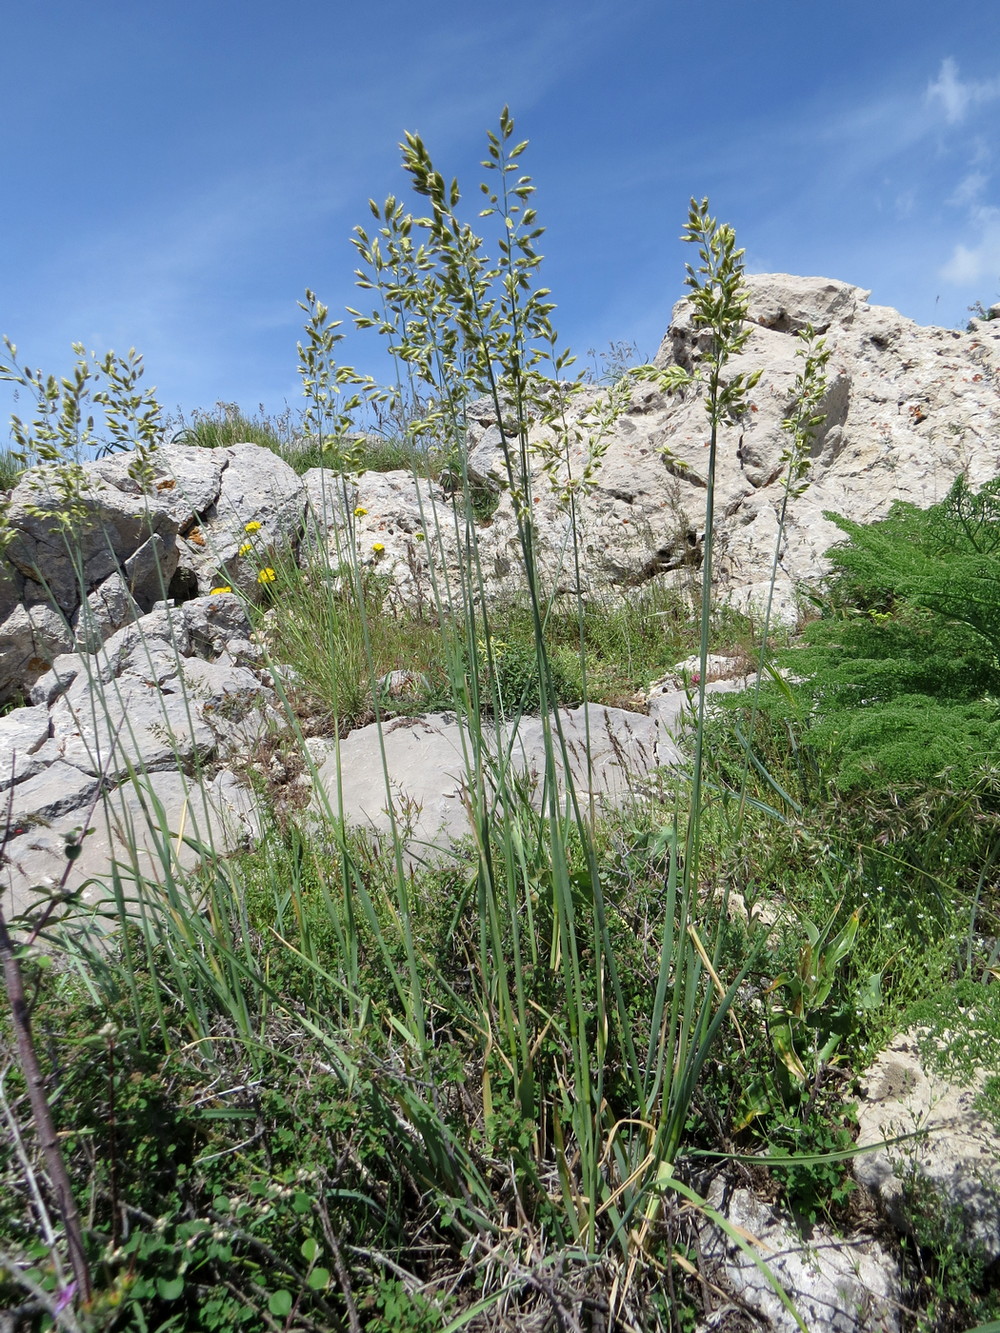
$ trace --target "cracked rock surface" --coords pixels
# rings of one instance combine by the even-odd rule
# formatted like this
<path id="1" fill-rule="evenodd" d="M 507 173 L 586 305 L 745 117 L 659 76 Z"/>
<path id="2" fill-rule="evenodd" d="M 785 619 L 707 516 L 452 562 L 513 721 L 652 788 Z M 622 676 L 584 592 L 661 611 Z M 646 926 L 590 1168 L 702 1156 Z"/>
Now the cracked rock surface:
<path id="1" fill-rule="evenodd" d="M 0 702 L 32 687 L 58 654 L 93 648 L 165 599 L 186 600 L 209 594 L 213 587 L 228 586 L 255 600 L 261 594 L 260 573 L 281 559 L 295 559 L 304 521 L 307 489 L 288 464 L 266 449 L 247 443 L 214 450 L 166 443 L 153 454 L 154 479 L 144 488 L 129 473 L 134 457 L 125 454 L 81 464 L 85 487 L 81 499 L 83 513 L 69 542 L 58 518 L 66 503 L 47 470 L 34 469 L 23 476 L 11 495 L 7 518 L 14 534 L 0 567 Z"/>
<path id="2" fill-rule="evenodd" d="M 916 1182 L 935 1195 L 940 1208 L 958 1211 L 966 1243 L 981 1247 L 989 1263 L 1000 1259 L 1000 1135 L 976 1104 L 992 1071 L 975 1069 L 965 1081 L 944 1077 L 920 1051 L 927 1034 L 916 1030 L 898 1035 L 878 1057 L 862 1078 L 862 1098 L 858 1112 L 858 1146 L 866 1146 L 908 1135 L 905 1141 L 858 1156 L 854 1164 L 854 1175 L 876 1195 L 898 1230 L 909 1231 L 907 1193 Z"/>
<path id="3" fill-rule="evenodd" d="M 472 833 L 465 797 L 466 756 L 472 753 L 465 724 L 450 713 L 409 718 L 401 717 L 385 722 L 381 745 L 378 723 L 357 729 L 339 742 L 339 766 L 336 741 L 309 742 L 318 770 L 318 805 L 383 839 L 391 836 L 393 825 L 402 833 L 411 861 L 436 860 L 447 855 L 448 844 Z M 597 705 L 559 710 L 558 717 L 577 794 L 585 802 L 592 794 L 599 808 L 647 794 L 660 769 L 674 767 L 682 759 L 676 737 L 687 724 L 690 699 L 684 688 L 661 689 L 650 700 L 650 715 Z M 537 781 L 545 766 L 543 723 L 539 717 L 524 716 L 516 726 L 483 723 L 487 751 L 493 762 L 501 760 L 534 785 L 534 799 L 541 799 Z M 565 765 L 557 735 L 553 735 L 560 792 Z M 710 682 L 709 691 L 738 688 L 739 681 Z"/>
<path id="4" fill-rule="evenodd" d="M 809 1237 L 800 1235 L 796 1227 L 747 1189 L 729 1190 L 721 1179 L 714 1180 L 706 1198 L 739 1231 L 751 1250 L 766 1264 L 790 1298 L 809 1333 L 897 1333 L 901 1327 L 902 1289 L 898 1264 L 879 1243 L 871 1239 L 837 1237 L 821 1226 L 812 1227 Z M 741 1301 L 771 1333 L 799 1333 L 799 1326 L 751 1256 L 707 1217 L 700 1227 L 702 1260 L 708 1273 Z M 706 1333 L 718 1326 L 711 1318 L 700 1325 L 697 1333 Z"/>
<path id="5" fill-rule="evenodd" d="M 13 914 L 30 905 L 33 887 L 58 882 L 66 865 L 65 842 L 75 828 L 95 826 L 74 866 L 74 886 L 90 875 L 106 874 L 113 860 L 128 859 L 130 836 L 139 846 L 139 870 L 149 875 L 163 874 L 156 852 L 156 802 L 160 801 L 170 834 L 180 830 L 226 852 L 250 840 L 259 822 L 249 794 L 224 766 L 225 760 L 244 755 L 266 730 L 275 707 L 274 693 L 262 680 L 244 606 L 234 594 L 197 599 L 175 608 L 160 607 L 115 633 L 96 654 L 62 654 L 32 688 L 32 704 L 0 717 L 0 800 L 5 800 L 13 833 L 8 841 L 2 873 Z M 195 850 L 178 841 L 182 865 L 197 861 Z M 214 776 L 202 776 L 207 764 L 213 764 Z"/>

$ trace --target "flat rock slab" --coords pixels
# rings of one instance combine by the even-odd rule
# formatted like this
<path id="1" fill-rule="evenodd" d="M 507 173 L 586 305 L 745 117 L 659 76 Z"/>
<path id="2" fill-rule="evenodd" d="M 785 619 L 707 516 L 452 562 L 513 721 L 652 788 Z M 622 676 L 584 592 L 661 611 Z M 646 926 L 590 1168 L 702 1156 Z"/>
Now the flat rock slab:
<path id="1" fill-rule="evenodd" d="M 967 1242 L 981 1246 L 990 1262 L 1000 1258 L 1000 1135 L 975 1104 L 993 1070 L 976 1070 L 965 1085 L 940 1076 L 921 1055 L 921 1032 L 914 1031 L 897 1036 L 864 1075 L 858 1115 L 858 1146 L 867 1146 L 902 1135 L 921 1133 L 919 1137 L 859 1156 L 853 1165 L 856 1177 L 878 1196 L 895 1226 L 909 1232 L 907 1182 L 916 1180 L 935 1193 L 942 1208 L 958 1209 Z"/>
<path id="2" fill-rule="evenodd" d="M 336 742 L 312 743 L 320 795 L 315 803 L 352 826 L 361 826 L 380 836 L 390 835 L 394 825 L 404 839 L 411 859 L 425 859 L 433 848 L 439 852 L 472 831 L 466 804 L 469 766 L 475 763 L 467 726 L 451 713 L 396 719 L 358 729 L 339 742 L 339 765 Z M 675 736 L 684 725 L 689 700 L 683 690 L 658 699 L 655 717 L 594 704 L 557 713 L 575 789 L 581 801 L 593 795 L 599 805 L 618 804 L 647 790 L 657 770 L 676 765 L 681 759 Z M 531 784 L 537 806 L 546 762 L 542 718 L 522 717 L 516 729 L 483 725 L 487 769 L 502 762 Z M 556 763 L 562 795 L 565 764 L 556 738 Z"/>
<path id="3" fill-rule="evenodd" d="M 198 781 L 175 771 L 148 774 L 136 784 L 127 783 L 104 795 L 88 821 L 88 809 L 78 809 L 48 820 L 39 817 L 8 841 L 0 876 L 4 892 L 4 910 L 10 919 L 40 903 L 60 880 L 66 867 L 65 844 L 86 822 L 95 830 L 83 840 L 83 850 L 75 862 L 66 886 L 69 891 L 85 885 L 80 899 L 93 906 L 109 897 L 112 862 L 119 864 L 128 894 L 138 873 L 155 882 L 163 882 L 167 867 L 192 869 L 202 858 L 192 841 L 221 854 L 228 854 L 259 838 L 259 822 L 250 791 L 240 785 L 234 773 L 225 770 L 210 780 Z"/>

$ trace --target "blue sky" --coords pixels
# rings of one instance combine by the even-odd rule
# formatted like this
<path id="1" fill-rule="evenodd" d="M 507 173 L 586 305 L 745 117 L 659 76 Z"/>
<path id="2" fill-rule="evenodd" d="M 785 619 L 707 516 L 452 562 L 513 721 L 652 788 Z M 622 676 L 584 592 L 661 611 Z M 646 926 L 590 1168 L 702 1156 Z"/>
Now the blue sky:
<path id="1" fill-rule="evenodd" d="M 474 216 L 486 133 L 509 103 L 537 190 L 545 279 L 558 304 L 555 326 L 578 354 L 625 339 L 652 356 L 683 287 L 684 248 L 678 240 L 690 196 L 709 195 L 714 214 L 734 224 L 750 270 L 819 274 L 857 282 L 919 322 L 961 325 L 973 300 L 1000 300 L 1000 5 L 993 0 L 592 0 L 508 0 L 504 3 L 374 0 L 366 8 L 336 0 L 161 0 L 155 5 L 128 0 L 36 0 L 6 8 L 0 66 L 5 125 L 0 136 L 0 325 L 28 364 L 66 374 L 74 340 L 100 352 L 137 346 L 166 409 L 210 408 L 218 399 L 275 411 L 301 403 L 296 351 L 303 318 L 297 304 L 308 285 L 336 312 L 363 299 L 353 286 L 352 226 L 368 222 L 367 199 L 406 194 L 397 145 L 405 130 L 419 131 L 445 176 L 458 176 Z M 344 358 L 375 374 L 384 368 L 373 335 L 351 335 Z M 10 409 L 10 393 L 0 385 L 2 422 Z"/>

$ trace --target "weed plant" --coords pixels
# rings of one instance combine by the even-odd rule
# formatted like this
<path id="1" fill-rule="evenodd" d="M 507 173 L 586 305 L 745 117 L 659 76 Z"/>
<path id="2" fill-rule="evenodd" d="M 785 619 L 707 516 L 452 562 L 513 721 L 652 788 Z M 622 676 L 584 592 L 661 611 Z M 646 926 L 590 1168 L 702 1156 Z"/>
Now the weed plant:
<path id="1" fill-rule="evenodd" d="M 863 1067 L 892 1035 L 919 1025 L 928 1033 L 923 1057 L 949 1078 L 968 1079 L 976 1062 L 995 1067 L 996 864 L 997 848 L 995 621 L 990 583 L 996 540 L 995 486 L 972 493 L 961 476 L 944 502 L 925 511 L 898 504 L 884 521 L 864 526 L 838 519 L 847 540 L 829 553 L 835 569 L 819 602 L 822 614 L 802 631 L 805 644 L 777 656 L 791 677 L 773 676 L 756 694 L 721 701 L 704 732 L 712 783 L 720 794 L 706 823 L 707 852 L 717 879 L 739 891 L 757 930 L 770 932 L 770 967 L 757 975 L 775 1060 L 736 1062 L 714 1084 L 731 1129 L 776 1148 L 792 1144 L 832 1147 L 851 1128 L 845 1072 Z M 968 1249 L 957 1259 L 953 1221 L 919 1230 L 921 1302 L 930 1302 L 919 1328 L 963 1328 L 988 1310 L 990 1281 Z M 790 1204 L 810 1213 L 805 1194 L 849 1209 L 831 1163 L 778 1170 Z M 832 983 L 813 1013 L 807 989 L 789 987 L 796 975 L 822 978 L 825 957 L 832 967 Z M 985 1093 L 980 1110 L 995 1117 L 994 1093 Z M 944 1205 L 927 1201 L 930 1219 L 945 1217 Z M 953 1263 L 956 1281 L 949 1285 L 943 1273 Z"/>
<path id="2" fill-rule="evenodd" d="M 0 491 L 11 491 L 26 470 L 25 463 L 16 451 L 3 448 L 0 452 Z"/>

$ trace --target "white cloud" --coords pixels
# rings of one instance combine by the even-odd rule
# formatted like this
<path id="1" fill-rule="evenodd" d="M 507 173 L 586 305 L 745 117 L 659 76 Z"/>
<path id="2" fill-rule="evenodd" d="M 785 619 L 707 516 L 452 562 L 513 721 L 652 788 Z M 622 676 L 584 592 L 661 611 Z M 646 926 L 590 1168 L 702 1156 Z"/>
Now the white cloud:
<path id="1" fill-rule="evenodd" d="M 969 174 L 961 181 L 951 196 L 946 202 L 951 205 L 961 207 L 975 204 L 981 197 L 990 178 L 983 173 L 977 171 Z"/>
<path id="2" fill-rule="evenodd" d="M 975 226 L 979 233 L 977 243 L 970 245 L 960 243 L 956 245 L 949 260 L 939 271 L 939 275 L 945 280 L 959 286 L 970 286 L 985 281 L 995 281 L 1000 275 L 1000 207 L 981 207 L 974 210 L 973 217 Z"/>
<path id="3" fill-rule="evenodd" d="M 961 80 L 956 61 L 949 56 L 943 60 L 938 80 L 927 85 L 926 96 L 929 103 L 939 102 L 944 111 L 946 121 L 950 124 L 960 124 L 971 106 L 987 102 L 1000 97 L 1000 78 L 978 82 Z"/>

